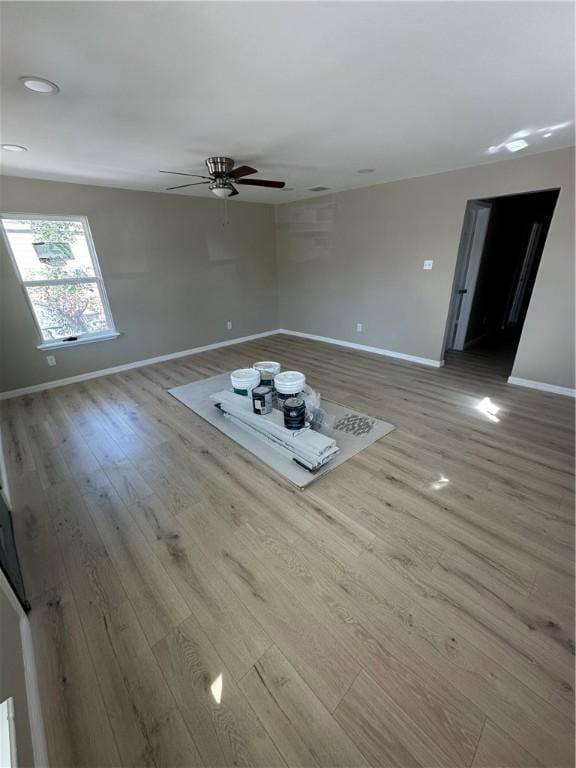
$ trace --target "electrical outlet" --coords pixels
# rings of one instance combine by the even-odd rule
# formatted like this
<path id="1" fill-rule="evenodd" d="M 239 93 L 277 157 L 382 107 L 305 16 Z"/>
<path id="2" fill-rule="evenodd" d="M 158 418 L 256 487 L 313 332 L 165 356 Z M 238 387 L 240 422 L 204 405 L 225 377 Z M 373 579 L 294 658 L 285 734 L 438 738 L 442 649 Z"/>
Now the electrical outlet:
<path id="1" fill-rule="evenodd" d="M 227 329 L 230 330 L 232 329 L 232 321 L 228 320 L 230 321 L 227 321 Z"/>
<path id="2" fill-rule="evenodd" d="M 424 260 L 423 265 L 423 269 L 426 270 L 432 270 L 433 268 L 433 260 Z"/>
<path id="3" fill-rule="evenodd" d="M 55 356 L 51 355 L 47 355 L 46 358 L 48 365 L 51 366 L 51 367 L 56 365 L 56 360 Z"/>
<path id="4" fill-rule="evenodd" d="M 359 333 L 361 333 L 363 330 L 363 324 L 361 323 L 357 323 L 356 327 L 356 331 Z"/>

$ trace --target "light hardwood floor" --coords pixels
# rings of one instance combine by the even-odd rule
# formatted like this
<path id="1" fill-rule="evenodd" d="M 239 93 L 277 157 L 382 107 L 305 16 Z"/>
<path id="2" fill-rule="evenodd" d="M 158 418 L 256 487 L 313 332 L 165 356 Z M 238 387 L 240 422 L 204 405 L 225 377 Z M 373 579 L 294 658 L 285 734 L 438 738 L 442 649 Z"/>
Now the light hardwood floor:
<path id="1" fill-rule="evenodd" d="M 32 610 L 31 617 L 51 766 L 107 768 L 111 766 L 386 767 L 559 768 L 573 766 L 574 692 L 574 593 L 573 400 L 505 385 L 501 371 L 481 356 L 451 356 L 445 369 L 436 370 L 298 339 L 278 336 L 7 401 L 1 410 L 19 548 Z M 279 359 L 285 368 L 303 369 L 324 396 L 396 424 L 397 430 L 302 492 L 292 488 L 166 393 L 167 388 L 238 367 L 258 359 Z M 475 408 L 487 395 L 502 408 L 495 423 Z"/>

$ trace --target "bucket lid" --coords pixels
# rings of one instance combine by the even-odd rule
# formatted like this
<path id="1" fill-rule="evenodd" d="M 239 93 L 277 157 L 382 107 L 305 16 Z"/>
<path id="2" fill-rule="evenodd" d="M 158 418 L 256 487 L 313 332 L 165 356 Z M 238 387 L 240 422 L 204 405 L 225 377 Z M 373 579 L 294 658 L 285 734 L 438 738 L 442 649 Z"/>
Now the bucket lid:
<path id="1" fill-rule="evenodd" d="M 303 373 L 296 371 L 286 371 L 275 376 L 274 380 L 275 388 L 282 394 L 290 394 L 300 392 L 304 386 L 306 381 L 305 376 Z"/>
<path id="2" fill-rule="evenodd" d="M 234 371 L 230 374 L 232 379 L 238 380 L 242 380 L 250 382 L 256 379 L 260 380 L 260 372 L 252 368 L 248 368 L 244 369 L 238 369 Z"/>
<path id="3" fill-rule="evenodd" d="M 260 361 L 253 364 L 253 368 L 262 371 L 270 372 L 276 374 L 280 372 L 281 366 L 280 362 L 272 361 Z"/>

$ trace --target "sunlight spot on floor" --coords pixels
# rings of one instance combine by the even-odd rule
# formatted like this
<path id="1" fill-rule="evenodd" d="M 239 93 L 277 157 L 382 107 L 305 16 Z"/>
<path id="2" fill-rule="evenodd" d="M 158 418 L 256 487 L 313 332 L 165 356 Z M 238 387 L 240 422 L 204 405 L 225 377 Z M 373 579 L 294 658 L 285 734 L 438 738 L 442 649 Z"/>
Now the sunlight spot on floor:
<path id="1" fill-rule="evenodd" d="M 212 682 L 210 689 L 213 697 L 217 704 L 221 704 L 223 685 L 223 677 L 221 672 L 216 679 Z"/>
<path id="2" fill-rule="evenodd" d="M 447 478 L 442 474 L 439 479 L 431 484 L 432 489 L 437 490 L 439 490 L 447 486 L 450 482 L 448 478 Z"/>
<path id="3" fill-rule="evenodd" d="M 476 407 L 479 411 L 485 415 L 494 422 L 499 422 L 500 420 L 496 414 L 500 411 L 500 407 L 493 403 L 489 397 L 485 397 L 480 401 Z"/>

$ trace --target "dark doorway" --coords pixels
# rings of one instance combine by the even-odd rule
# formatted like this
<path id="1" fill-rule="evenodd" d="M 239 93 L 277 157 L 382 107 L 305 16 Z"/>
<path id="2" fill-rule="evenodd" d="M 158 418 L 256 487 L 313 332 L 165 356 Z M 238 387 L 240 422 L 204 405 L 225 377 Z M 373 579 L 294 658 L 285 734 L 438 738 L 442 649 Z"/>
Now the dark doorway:
<path id="1" fill-rule="evenodd" d="M 463 229 L 446 336 L 446 364 L 471 362 L 487 364 L 502 376 L 508 376 L 511 372 L 546 239 L 559 192 L 555 189 L 472 201 L 468 203 Z"/>

